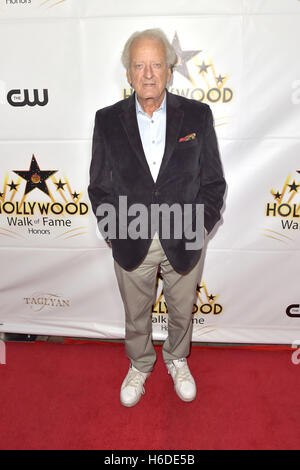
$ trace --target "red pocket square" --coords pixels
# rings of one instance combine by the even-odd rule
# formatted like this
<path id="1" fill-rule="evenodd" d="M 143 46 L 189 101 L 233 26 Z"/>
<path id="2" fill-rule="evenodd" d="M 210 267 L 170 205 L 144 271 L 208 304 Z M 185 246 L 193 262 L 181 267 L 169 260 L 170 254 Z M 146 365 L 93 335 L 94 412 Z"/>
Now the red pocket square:
<path id="1" fill-rule="evenodd" d="M 179 142 L 184 142 L 192 140 L 196 138 L 196 133 L 191 133 L 184 137 L 179 139 Z"/>

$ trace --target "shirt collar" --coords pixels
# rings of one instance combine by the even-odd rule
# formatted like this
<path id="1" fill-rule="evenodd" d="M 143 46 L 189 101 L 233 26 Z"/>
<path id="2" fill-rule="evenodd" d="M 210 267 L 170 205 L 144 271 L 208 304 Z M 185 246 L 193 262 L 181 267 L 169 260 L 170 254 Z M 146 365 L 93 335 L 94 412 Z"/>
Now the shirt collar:
<path id="1" fill-rule="evenodd" d="M 139 113 L 149 116 L 142 108 L 137 98 L 137 96 L 135 93 L 136 109 L 137 113 Z M 167 93 L 165 91 L 165 95 L 163 100 L 160 106 L 155 112 L 161 111 L 165 111 L 166 109 L 166 97 Z"/>

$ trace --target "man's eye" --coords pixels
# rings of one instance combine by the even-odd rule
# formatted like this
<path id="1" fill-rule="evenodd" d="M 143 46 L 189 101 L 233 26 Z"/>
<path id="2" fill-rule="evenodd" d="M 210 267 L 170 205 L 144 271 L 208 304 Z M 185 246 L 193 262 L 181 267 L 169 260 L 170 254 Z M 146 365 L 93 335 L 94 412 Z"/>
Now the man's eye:
<path id="1" fill-rule="evenodd" d="M 160 63 L 156 63 L 153 65 L 157 68 L 160 68 L 161 66 L 161 64 Z"/>
<path id="2" fill-rule="evenodd" d="M 136 64 L 136 68 L 139 69 L 143 68 L 142 67 L 142 64 Z"/>

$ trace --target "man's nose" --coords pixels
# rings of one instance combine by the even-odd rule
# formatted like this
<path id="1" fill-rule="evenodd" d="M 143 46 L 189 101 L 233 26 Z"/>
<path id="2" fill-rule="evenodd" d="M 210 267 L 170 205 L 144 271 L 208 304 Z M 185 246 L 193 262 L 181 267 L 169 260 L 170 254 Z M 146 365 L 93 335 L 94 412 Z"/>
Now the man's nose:
<path id="1" fill-rule="evenodd" d="M 144 70 L 144 77 L 147 78 L 152 78 L 153 74 L 153 71 L 151 63 L 150 65 L 145 65 Z"/>

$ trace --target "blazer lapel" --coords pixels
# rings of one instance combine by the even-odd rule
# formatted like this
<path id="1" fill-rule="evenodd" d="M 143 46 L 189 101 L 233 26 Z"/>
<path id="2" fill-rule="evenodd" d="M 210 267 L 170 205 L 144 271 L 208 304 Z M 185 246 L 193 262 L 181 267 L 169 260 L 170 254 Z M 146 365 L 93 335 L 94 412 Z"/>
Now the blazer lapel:
<path id="1" fill-rule="evenodd" d="M 166 134 L 166 138 L 165 149 L 160 169 L 158 176 L 157 181 L 158 182 L 167 166 L 168 162 L 171 157 L 176 145 L 179 135 L 183 120 L 184 113 L 180 106 L 179 101 L 176 96 L 172 94 L 167 91 L 167 111 Z"/>
<path id="2" fill-rule="evenodd" d="M 135 93 L 123 102 L 123 112 L 121 112 L 119 116 L 122 124 L 127 135 L 130 144 L 135 154 L 139 161 L 150 176 L 152 178 L 151 172 L 147 162 L 142 143 L 140 136 L 136 114 Z"/>

